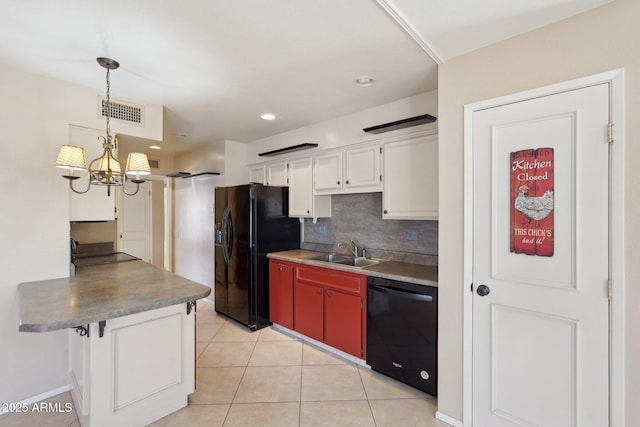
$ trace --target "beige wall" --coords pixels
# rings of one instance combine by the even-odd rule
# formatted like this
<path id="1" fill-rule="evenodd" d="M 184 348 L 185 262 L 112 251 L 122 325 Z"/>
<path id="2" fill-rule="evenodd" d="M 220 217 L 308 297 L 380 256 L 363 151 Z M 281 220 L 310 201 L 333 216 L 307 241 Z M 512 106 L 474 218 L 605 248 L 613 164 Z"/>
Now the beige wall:
<path id="1" fill-rule="evenodd" d="M 213 287 L 214 281 L 214 212 L 213 207 L 215 186 L 225 186 L 224 175 L 220 176 L 206 176 L 183 179 L 177 178 L 173 180 L 174 210 L 173 216 L 174 228 L 174 255 L 173 260 L 175 273 L 207 286 Z M 183 171 L 192 173 L 209 172 L 224 172 L 225 166 L 225 142 L 221 141 L 175 158 L 175 166 L 177 171 Z"/>
<path id="2" fill-rule="evenodd" d="M 19 320 L 18 305 L 18 283 L 69 276 L 69 190 L 60 170 L 53 167 L 59 146 L 68 142 L 68 124 L 74 124 L 94 128 L 103 128 L 103 121 L 96 118 L 96 90 L 25 73 L 0 64 L 0 116 L 3 131 L 0 135 L 0 157 L 3 161 L 0 178 L 0 296 L 0 402 L 16 402 L 68 385 L 67 360 L 68 331 L 41 333 L 18 333 Z"/>
<path id="3" fill-rule="evenodd" d="M 640 52 L 637 47 L 640 36 L 640 0 L 618 0 L 610 4 L 561 22 L 447 61 L 439 70 L 440 199 L 439 282 L 440 326 L 439 411 L 462 420 L 462 341 L 463 291 L 469 285 L 462 282 L 463 264 L 463 105 L 624 67 L 625 71 L 625 128 L 615 131 L 625 135 L 625 263 L 625 288 L 626 426 L 640 425 L 640 407 L 636 404 L 640 398 L 640 335 L 637 327 L 640 323 L 640 290 L 636 285 L 640 278 L 640 222 L 636 219 L 640 208 L 640 174 L 633 163 L 640 158 L 640 146 L 636 143 L 640 136 L 640 102 L 635 95 L 640 94 Z"/>

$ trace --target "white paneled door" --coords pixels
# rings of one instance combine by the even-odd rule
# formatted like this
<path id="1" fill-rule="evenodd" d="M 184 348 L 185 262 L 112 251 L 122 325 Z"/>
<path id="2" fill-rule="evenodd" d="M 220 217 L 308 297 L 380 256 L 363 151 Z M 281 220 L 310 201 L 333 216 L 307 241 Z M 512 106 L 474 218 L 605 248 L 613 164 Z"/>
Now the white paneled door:
<path id="1" fill-rule="evenodd" d="M 558 427 L 603 427 L 609 424 L 608 309 L 608 265 L 609 148 L 607 132 L 609 119 L 609 84 L 600 84 L 580 89 L 476 111 L 473 115 L 473 424 L 478 427 L 531 426 Z"/>
<path id="2" fill-rule="evenodd" d="M 146 262 L 151 263 L 151 185 L 150 180 L 141 184 L 138 193 L 133 196 L 121 195 L 120 202 L 118 220 L 119 244 L 119 251 L 124 252 L 139 258 Z M 132 193 L 135 191 L 135 185 L 128 180 L 124 186 L 127 192 Z"/>

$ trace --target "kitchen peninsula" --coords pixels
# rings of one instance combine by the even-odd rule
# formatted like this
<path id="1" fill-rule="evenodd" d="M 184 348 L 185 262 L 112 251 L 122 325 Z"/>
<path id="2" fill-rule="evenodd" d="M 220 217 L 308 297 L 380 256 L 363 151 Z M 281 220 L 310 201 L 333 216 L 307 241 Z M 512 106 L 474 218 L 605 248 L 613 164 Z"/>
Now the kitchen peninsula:
<path id="1" fill-rule="evenodd" d="M 19 284 L 20 332 L 45 332 L 69 328 L 69 367 L 71 391 L 81 426 L 124 425 L 142 425 L 147 424 L 187 405 L 187 396 L 194 391 L 194 351 L 195 337 L 194 302 L 210 294 L 210 288 L 191 281 L 141 261 L 118 263 L 78 268 L 74 277 L 54 279 Z"/>

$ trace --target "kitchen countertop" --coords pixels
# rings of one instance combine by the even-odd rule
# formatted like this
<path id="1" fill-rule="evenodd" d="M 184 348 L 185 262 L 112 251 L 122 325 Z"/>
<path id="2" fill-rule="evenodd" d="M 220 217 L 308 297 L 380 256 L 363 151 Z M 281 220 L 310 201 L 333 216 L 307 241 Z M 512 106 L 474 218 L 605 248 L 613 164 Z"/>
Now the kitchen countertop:
<path id="1" fill-rule="evenodd" d="M 394 261 L 386 261 L 370 266 L 363 268 L 328 262 L 308 259 L 323 254 L 322 252 L 299 249 L 294 250 L 270 253 L 267 255 L 269 258 L 328 268 L 395 280 L 409 282 L 434 287 L 438 287 L 438 267 Z"/>
<path id="2" fill-rule="evenodd" d="M 118 317 L 196 300 L 208 296 L 211 292 L 210 288 L 179 276 L 142 261 L 125 262 L 77 268 L 75 277 L 45 280 L 20 284 L 18 288 L 20 325 L 19 332 L 45 332 L 74 327 Z"/>

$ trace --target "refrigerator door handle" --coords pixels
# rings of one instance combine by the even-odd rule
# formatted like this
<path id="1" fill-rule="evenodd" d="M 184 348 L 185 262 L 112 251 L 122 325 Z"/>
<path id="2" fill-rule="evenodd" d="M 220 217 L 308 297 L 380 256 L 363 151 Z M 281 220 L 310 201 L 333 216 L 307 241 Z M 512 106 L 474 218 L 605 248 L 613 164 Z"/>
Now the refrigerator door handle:
<path id="1" fill-rule="evenodd" d="M 222 226 L 222 240 L 223 254 L 224 258 L 227 263 L 230 261 L 232 249 L 233 235 L 233 224 L 229 207 L 225 207 L 223 215 Z"/>

